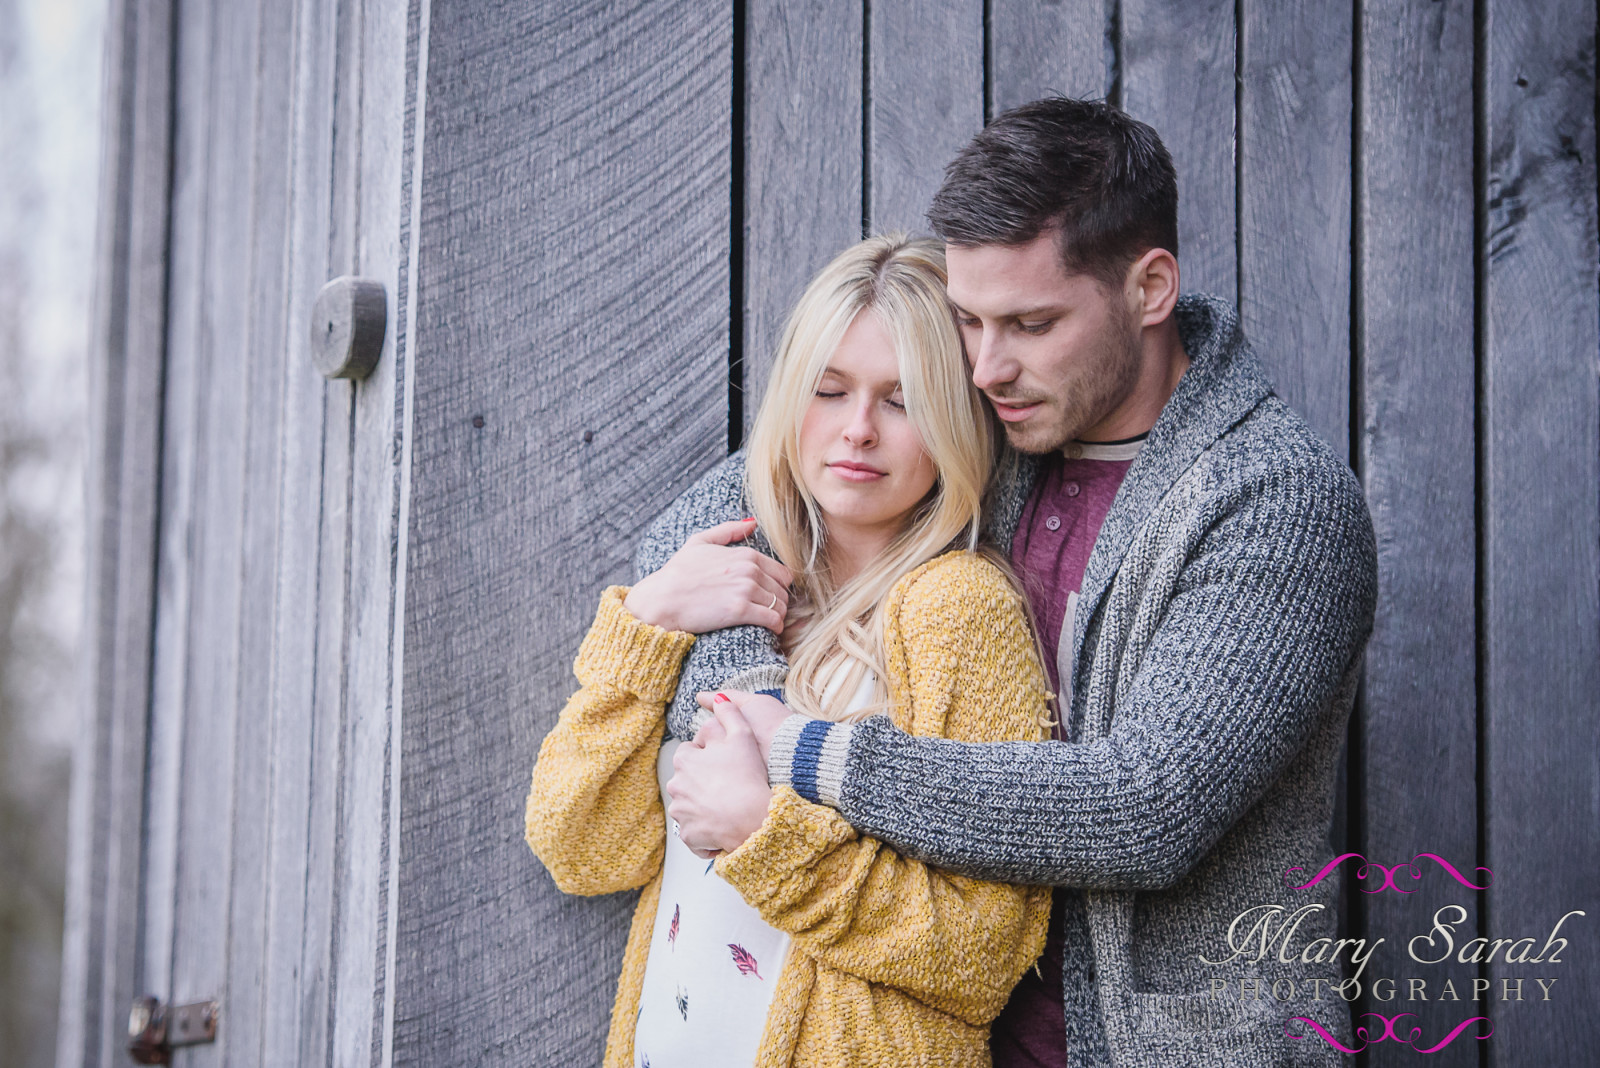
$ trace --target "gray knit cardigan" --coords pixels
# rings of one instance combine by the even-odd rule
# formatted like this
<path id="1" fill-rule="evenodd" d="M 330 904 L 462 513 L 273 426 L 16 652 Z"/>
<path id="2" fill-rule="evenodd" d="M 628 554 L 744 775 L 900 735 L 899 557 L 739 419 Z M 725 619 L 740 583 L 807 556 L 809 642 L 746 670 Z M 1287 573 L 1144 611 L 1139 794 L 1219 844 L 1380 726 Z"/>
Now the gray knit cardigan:
<path id="1" fill-rule="evenodd" d="M 1209 297 L 1184 297 L 1175 314 L 1191 362 L 1124 480 L 1096 541 L 1079 593 L 1069 742 L 973 744 L 909 737 L 880 716 L 852 726 L 790 719 L 773 747 L 771 774 L 904 854 L 949 869 L 991 878 L 1076 888 L 1064 897 L 1069 943 L 1063 980 L 1069 1054 L 1074 1065 L 1157 1066 L 1337 1065 L 1342 1057 L 1298 1017 L 1311 1019 L 1350 1046 L 1349 1010 L 1338 995 L 1312 978 L 1340 979 L 1339 964 L 1303 962 L 1314 939 L 1335 937 L 1336 878 L 1293 890 L 1327 862 L 1336 765 L 1374 612 L 1377 561 L 1369 513 L 1352 471 L 1273 392 L 1246 346 L 1231 306 Z M 783 664 L 768 631 L 737 628 L 703 637 L 692 650 L 669 722 L 681 737 L 695 728 L 694 691 L 730 685 L 760 689 L 781 681 Z M 735 455 L 686 493 L 651 529 L 635 561 L 641 574 L 657 569 L 692 531 L 743 514 L 742 457 Z M 1263 905 L 1312 906 L 1287 943 L 1229 958 L 1228 927 L 1242 912 Z M 1031 484 L 1034 466 L 1025 460 L 1001 477 L 988 513 L 991 535 L 1007 546 Z"/>

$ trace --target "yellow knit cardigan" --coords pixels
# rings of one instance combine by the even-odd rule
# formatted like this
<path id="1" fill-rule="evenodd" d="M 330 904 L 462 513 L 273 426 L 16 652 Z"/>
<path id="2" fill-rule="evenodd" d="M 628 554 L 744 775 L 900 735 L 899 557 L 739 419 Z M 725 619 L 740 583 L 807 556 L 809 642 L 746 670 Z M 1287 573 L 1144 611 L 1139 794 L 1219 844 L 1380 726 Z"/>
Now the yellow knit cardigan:
<path id="1" fill-rule="evenodd" d="M 758 1066 L 989 1065 L 988 1026 L 1045 943 L 1051 891 L 987 882 L 930 868 L 859 834 L 832 810 L 806 802 L 787 786 L 776 789 L 765 822 L 743 845 L 716 860 L 716 870 L 773 926 L 790 934 L 793 942 L 773 995 L 756 1062 Z M 645 886 L 633 918 L 606 1045 L 605 1068 L 632 1068 L 636 1016 L 660 888 L 667 828 L 655 769 L 667 707 L 692 636 L 638 622 L 623 608 L 624 587 L 608 588 L 573 667 L 580 684 L 540 749 L 526 806 L 525 838 L 564 892 L 591 896 Z M 977 741 L 1038 740 L 1049 695 L 1021 599 L 995 565 L 975 554 L 952 551 L 908 573 L 891 590 L 886 626 L 887 683 L 897 725 L 914 734 Z"/>

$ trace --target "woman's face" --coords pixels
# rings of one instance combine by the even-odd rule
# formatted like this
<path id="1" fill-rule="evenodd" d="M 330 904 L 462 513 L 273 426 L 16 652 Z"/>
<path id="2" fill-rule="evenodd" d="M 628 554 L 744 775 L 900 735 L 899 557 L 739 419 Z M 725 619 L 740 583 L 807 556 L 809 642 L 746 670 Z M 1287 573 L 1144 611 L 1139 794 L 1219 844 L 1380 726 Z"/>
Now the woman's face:
<path id="1" fill-rule="evenodd" d="M 832 543 L 876 549 L 886 545 L 903 527 L 910 513 L 935 485 L 936 469 L 905 409 L 898 364 L 891 339 L 875 312 L 868 308 L 856 316 L 829 362 L 803 419 L 799 436 L 800 467 L 806 488 L 818 503 Z"/>

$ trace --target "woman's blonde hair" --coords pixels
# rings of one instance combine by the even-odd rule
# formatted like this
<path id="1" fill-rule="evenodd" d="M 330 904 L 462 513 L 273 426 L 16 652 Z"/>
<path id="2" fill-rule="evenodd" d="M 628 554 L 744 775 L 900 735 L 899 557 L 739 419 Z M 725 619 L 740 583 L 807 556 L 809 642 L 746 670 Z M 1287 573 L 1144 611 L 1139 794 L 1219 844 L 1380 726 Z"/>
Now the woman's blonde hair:
<path id="1" fill-rule="evenodd" d="M 988 407 L 971 382 L 947 293 L 943 247 L 935 241 L 890 234 L 870 238 L 842 252 L 812 280 L 789 317 L 763 401 L 753 424 L 747 450 L 746 489 L 753 513 L 778 558 L 795 573 L 798 596 L 792 600 L 786 633 L 800 636 L 786 642 L 790 665 L 784 699 L 793 709 L 818 718 L 855 719 L 886 708 L 884 629 L 888 593 L 901 576 L 950 548 L 978 551 L 982 504 L 993 470 L 999 440 Z M 935 485 L 885 551 L 845 584 L 835 584 L 828 566 L 827 532 L 816 501 L 806 489 L 799 468 L 799 429 L 830 359 L 855 318 L 870 309 L 893 341 L 907 413 L 936 469 Z M 869 705 L 846 717 L 841 714 L 869 670 L 877 679 Z"/>

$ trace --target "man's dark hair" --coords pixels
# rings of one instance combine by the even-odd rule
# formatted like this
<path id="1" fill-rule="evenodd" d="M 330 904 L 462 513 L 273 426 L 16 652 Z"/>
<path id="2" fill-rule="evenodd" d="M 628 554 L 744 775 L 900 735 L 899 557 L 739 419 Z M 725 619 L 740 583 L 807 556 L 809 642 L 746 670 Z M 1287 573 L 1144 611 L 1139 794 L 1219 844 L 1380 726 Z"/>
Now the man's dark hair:
<path id="1" fill-rule="evenodd" d="M 1057 230 L 1062 261 L 1068 273 L 1088 273 L 1107 283 L 1118 283 L 1129 264 L 1152 247 L 1178 253 L 1176 174 L 1169 155 L 1154 130 L 1108 103 L 1055 97 L 1036 101 L 1006 111 L 975 136 L 947 167 L 944 181 L 927 214 L 935 233 L 952 246 L 1021 245 L 1049 230 Z"/>

